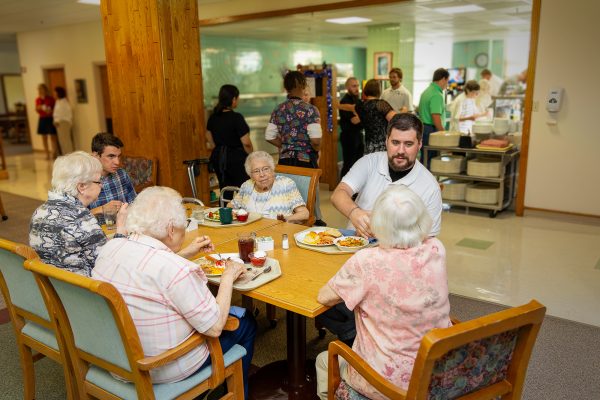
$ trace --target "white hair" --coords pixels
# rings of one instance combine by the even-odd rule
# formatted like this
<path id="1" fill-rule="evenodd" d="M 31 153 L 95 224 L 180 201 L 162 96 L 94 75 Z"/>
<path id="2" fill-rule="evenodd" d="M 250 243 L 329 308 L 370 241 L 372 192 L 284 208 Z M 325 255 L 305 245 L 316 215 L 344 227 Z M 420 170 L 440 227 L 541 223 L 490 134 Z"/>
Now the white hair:
<path id="1" fill-rule="evenodd" d="M 251 177 L 252 163 L 256 160 L 263 159 L 268 162 L 269 166 L 274 170 L 275 166 L 273 159 L 271 155 L 264 151 L 254 151 L 247 156 L 246 160 L 244 165 L 246 173 Z"/>
<path id="2" fill-rule="evenodd" d="M 371 218 L 371 229 L 379 241 L 381 246 L 385 248 L 408 248 L 417 246 L 429 235 L 432 225 L 432 219 L 420 197 L 404 185 L 392 185 L 376 199 Z"/>
<path id="3" fill-rule="evenodd" d="M 99 160 L 88 153 L 81 151 L 76 151 L 66 155 L 58 157 L 54 163 L 52 174 L 52 191 L 61 194 L 67 194 L 76 197 L 79 193 L 77 187 L 79 183 L 89 183 L 97 179 L 97 176 L 102 173 L 102 166 Z"/>
<path id="4" fill-rule="evenodd" d="M 172 188 L 159 186 L 155 186 L 144 189 L 140 194 L 139 193 L 134 201 L 128 208 L 126 223 L 126 228 L 129 233 L 134 233 L 143 234 L 160 240 L 167 237 L 169 225 L 181 228 L 185 228 L 187 220 L 185 211 L 180 194 Z"/>

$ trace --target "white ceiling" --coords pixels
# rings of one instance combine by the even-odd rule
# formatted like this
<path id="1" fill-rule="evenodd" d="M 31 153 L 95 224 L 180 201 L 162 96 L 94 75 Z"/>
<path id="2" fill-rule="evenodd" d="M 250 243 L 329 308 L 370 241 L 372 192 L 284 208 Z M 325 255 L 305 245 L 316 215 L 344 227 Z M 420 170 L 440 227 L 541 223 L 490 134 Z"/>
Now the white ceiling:
<path id="1" fill-rule="evenodd" d="M 203 33 L 231 36 L 306 42 L 317 41 L 324 44 L 366 47 L 367 29 L 368 25 L 415 23 L 417 37 L 421 38 L 452 37 L 456 40 L 500 38 L 515 34 L 529 33 L 531 13 L 531 0 L 471 0 L 467 1 L 433 0 L 417 0 L 412 2 L 293 15 L 265 20 L 250 21 L 211 27 L 202 28 Z M 0 5 L 0 42 L 15 42 L 15 32 L 29 31 L 96 20 L 100 20 L 99 6 L 80 4 L 73 0 L 1 0 Z M 475 3 L 484 8 L 484 11 L 450 15 L 437 12 L 435 8 Z M 373 22 L 351 25 L 339 25 L 324 22 L 327 18 L 357 16 L 371 18 Z M 499 26 L 491 25 L 495 21 L 511 21 L 515 25 Z M 198 0 L 199 5 L 218 2 L 225 0 Z"/>

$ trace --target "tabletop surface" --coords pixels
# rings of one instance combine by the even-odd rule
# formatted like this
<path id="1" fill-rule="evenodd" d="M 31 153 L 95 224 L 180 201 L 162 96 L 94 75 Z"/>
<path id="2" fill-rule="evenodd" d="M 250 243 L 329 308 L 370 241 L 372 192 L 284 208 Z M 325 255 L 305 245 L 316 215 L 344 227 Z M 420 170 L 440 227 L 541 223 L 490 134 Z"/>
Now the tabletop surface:
<path id="1" fill-rule="evenodd" d="M 251 225 L 269 221 L 274 223 L 259 230 L 257 225 L 251 229 L 259 235 L 265 235 L 273 237 L 275 242 L 275 250 L 267 252 L 268 256 L 279 260 L 283 276 L 251 291 L 243 292 L 248 296 L 307 317 L 313 318 L 328 309 L 316 301 L 319 289 L 335 274 L 351 254 L 329 255 L 297 247 L 293 238 L 294 234 L 308 228 L 306 226 L 281 222 L 281 221 L 263 219 Z M 236 235 L 229 234 L 229 240 L 224 241 L 223 230 L 228 232 L 238 228 L 225 229 L 218 229 L 214 228 L 209 232 L 201 228 L 200 233 L 209 235 L 215 244 L 216 250 L 221 253 L 229 253 L 238 251 Z M 283 251 L 281 238 L 284 233 L 288 235 L 289 249 Z M 198 233 L 193 232 L 186 235 L 186 242 Z"/>

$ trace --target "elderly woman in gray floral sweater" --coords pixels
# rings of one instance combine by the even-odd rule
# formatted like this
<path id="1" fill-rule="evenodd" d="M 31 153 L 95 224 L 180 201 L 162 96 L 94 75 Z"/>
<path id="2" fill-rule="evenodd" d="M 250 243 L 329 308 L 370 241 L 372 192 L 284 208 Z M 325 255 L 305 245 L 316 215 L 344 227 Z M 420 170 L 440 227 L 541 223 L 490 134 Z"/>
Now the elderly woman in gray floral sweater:
<path id="1" fill-rule="evenodd" d="M 48 201 L 37 208 L 31 219 L 29 239 L 30 244 L 36 251 L 43 262 L 86 276 L 90 276 L 99 248 L 106 243 L 107 238 L 95 218 L 86 207 L 98 197 L 102 186 L 101 178 L 102 166 L 100 161 L 84 151 L 77 151 L 58 158 L 54 163 L 52 177 L 52 188 L 48 194 Z M 126 204 L 119 212 L 117 219 L 117 235 L 125 235 L 124 220 L 127 209 Z"/>

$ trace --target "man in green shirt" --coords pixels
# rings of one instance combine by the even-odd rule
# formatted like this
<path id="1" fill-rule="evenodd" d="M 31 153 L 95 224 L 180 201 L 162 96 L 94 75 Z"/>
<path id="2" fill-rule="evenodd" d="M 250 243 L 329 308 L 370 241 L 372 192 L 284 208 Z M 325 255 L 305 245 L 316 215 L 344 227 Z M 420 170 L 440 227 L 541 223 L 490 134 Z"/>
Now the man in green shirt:
<path id="1" fill-rule="evenodd" d="M 433 75 L 432 83 L 429 86 L 421 95 L 418 110 L 420 118 L 424 125 L 423 136 L 422 142 L 424 146 L 428 145 L 430 134 L 437 131 L 443 131 L 445 126 L 445 100 L 444 91 L 447 87 L 449 79 L 449 72 L 443 68 L 438 68 Z M 423 150 L 421 153 L 421 161 L 423 161 Z"/>

